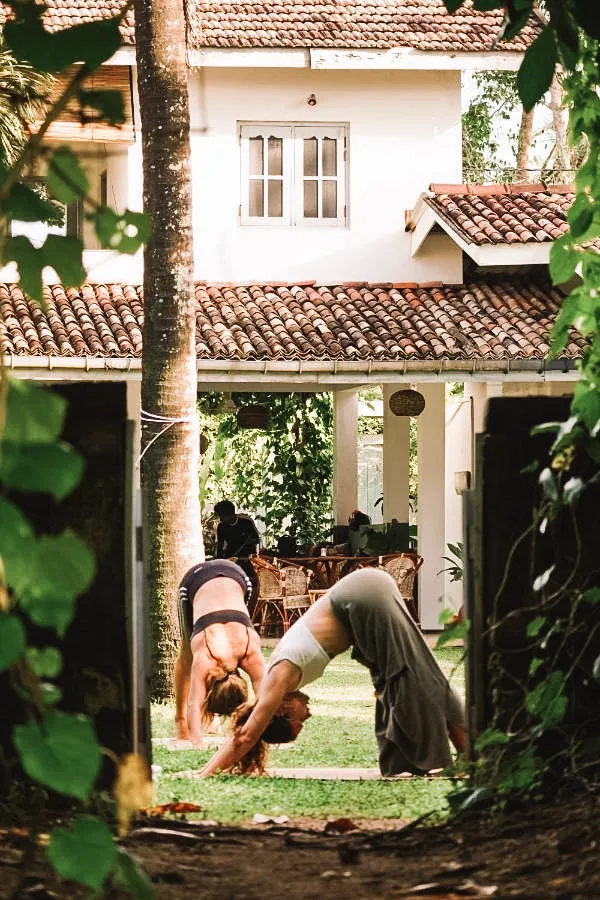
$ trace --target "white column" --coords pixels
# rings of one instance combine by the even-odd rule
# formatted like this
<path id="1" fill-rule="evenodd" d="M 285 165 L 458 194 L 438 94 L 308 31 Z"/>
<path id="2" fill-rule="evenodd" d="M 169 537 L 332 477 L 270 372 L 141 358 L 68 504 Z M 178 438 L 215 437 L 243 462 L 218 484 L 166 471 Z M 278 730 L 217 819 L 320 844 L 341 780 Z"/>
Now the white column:
<path id="1" fill-rule="evenodd" d="M 395 416 L 389 408 L 389 397 L 400 387 L 397 385 L 383 385 L 383 520 L 388 523 L 393 517 L 402 522 L 409 522 L 409 480 L 410 418 L 405 416 Z"/>
<path id="2" fill-rule="evenodd" d="M 444 567 L 445 543 L 445 385 L 441 383 L 429 383 L 416 386 L 426 399 L 425 408 L 417 420 L 418 474 L 418 552 L 425 559 L 419 575 L 419 596 L 421 627 L 425 630 L 439 630 L 439 616 L 444 606 L 444 576 L 438 573 Z"/>
<path id="3" fill-rule="evenodd" d="M 358 391 L 339 391 L 334 393 L 334 465 L 333 508 L 335 523 L 346 524 L 348 517 L 357 506 L 358 500 Z"/>

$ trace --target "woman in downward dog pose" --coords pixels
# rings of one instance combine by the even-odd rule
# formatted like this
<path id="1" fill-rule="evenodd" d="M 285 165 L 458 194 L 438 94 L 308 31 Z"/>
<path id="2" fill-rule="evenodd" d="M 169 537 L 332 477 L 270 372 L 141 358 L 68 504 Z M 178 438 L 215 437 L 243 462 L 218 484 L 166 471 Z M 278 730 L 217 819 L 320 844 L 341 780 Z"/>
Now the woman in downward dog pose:
<path id="1" fill-rule="evenodd" d="M 202 743 L 202 736 L 216 715 L 229 715 L 248 700 L 247 684 L 238 669 L 243 669 L 250 677 L 256 696 L 265 670 L 259 637 L 252 625 L 245 602 L 251 591 L 250 581 L 240 567 L 228 560 L 215 560 L 197 564 L 185 574 L 179 586 L 178 607 L 181 643 L 175 669 L 176 729 L 178 739 L 190 739 L 200 747 Z"/>
<path id="2" fill-rule="evenodd" d="M 466 750 L 466 730 L 463 704 L 446 679 L 404 603 L 393 578 L 381 570 L 365 568 L 343 578 L 290 627 L 273 653 L 255 705 L 250 712 L 243 710 L 231 737 L 200 772 L 205 776 L 236 767 L 238 771 L 250 772 L 264 769 L 264 743 L 283 743 L 295 739 L 309 715 L 307 697 L 297 689 L 320 677 L 332 658 L 352 647 L 352 656 L 368 668 L 376 693 L 375 732 L 379 750 L 379 763 L 382 774 L 393 775 L 405 772 L 422 775 L 433 769 L 443 768 L 451 762 L 449 737 L 460 752 Z"/>

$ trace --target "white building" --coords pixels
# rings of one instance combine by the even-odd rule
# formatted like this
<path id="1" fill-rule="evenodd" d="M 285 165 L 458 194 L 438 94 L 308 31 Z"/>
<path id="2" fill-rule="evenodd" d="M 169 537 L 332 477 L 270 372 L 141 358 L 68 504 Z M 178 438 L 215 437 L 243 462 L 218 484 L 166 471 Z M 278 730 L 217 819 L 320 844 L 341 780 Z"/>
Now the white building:
<path id="1" fill-rule="evenodd" d="M 462 284 L 465 245 L 438 215 L 404 219 L 428 184 L 461 182 L 461 71 L 468 68 L 517 69 L 523 51 L 540 28 L 536 19 L 510 44 L 496 46 L 500 13 L 446 12 L 440 0 L 336 3 L 297 0 L 270 5 L 268 14 L 256 3 L 238 4 L 234 20 L 227 5 L 188 3 L 195 265 L 198 287 L 199 315 L 209 328 L 216 324 L 207 304 L 229 310 L 209 348 L 199 351 L 198 376 L 202 389 L 281 389 L 336 391 L 336 449 L 335 512 L 340 523 L 357 504 L 357 391 L 363 385 L 383 383 L 385 400 L 399 387 L 413 384 L 425 395 L 426 407 L 419 419 L 419 550 L 426 560 L 420 576 L 421 618 L 424 628 L 435 628 L 450 589 L 440 571 L 447 541 L 461 540 L 460 500 L 455 489 L 455 472 L 473 471 L 472 433 L 480 428 L 484 399 L 510 385 L 546 384 L 549 376 L 541 367 L 542 321 L 528 347 L 505 338 L 503 313 L 478 326 L 477 288 L 449 288 Z M 57 338 L 50 319 L 45 333 L 37 320 L 30 329 L 8 328 L 2 347 L 7 363 L 26 377 L 127 380 L 130 415 L 138 417 L 140 373 L 139 314 L 126 299 L 142 281 L 142 261 L 100 249 L 89 225 L 76 207 L 69 210 L 67 229 L 84 237 L 89 284 L 109 286 L 81 292 L 84 306 L 101 295 L 112 308 L 105 321 L 110 334 L 117 320 L 128 339 L 111 343 L 102 331 L 93 347 L 87 327 L 78 346 Z M 48 140 L 70 142 L 86 167 L 94 197 L 119 209 L 142 209 L 141 140 L 131 22 L 125 26 L 125 45 L 94 79 L 95 85 L 121 86 L 128 99 L 128 123 L 123 129 L 78 124 L 75 114 L 54 124 Z M 408 420 L 394 416 L 384 403 L 384 506 L 387 517 L 408 521 Z M 76 0 L 53 0 L 52 24 L 71 24 L 85 16 Z M 445 404 L 445 381 L 467 381 L 467 401 L 454 410 Z M 496 282 L 490 289 L 499 310 L 518 307 L 520 295 Z M 261 338 L 241 347 L 236 334 L 243 329 L 244 316 L 256 319 Z M 12 310 L 19 288 L 0 288 L 0 299 Z M 478 337 L 489 328 L 497 344 Z M 72 302 L 56 287 L 52 298 Z M 231 317 L 238 316 L 239 328 L 231 331 Z M 14 273 L 4 271 L 3 281 L 12 282 Z"/>

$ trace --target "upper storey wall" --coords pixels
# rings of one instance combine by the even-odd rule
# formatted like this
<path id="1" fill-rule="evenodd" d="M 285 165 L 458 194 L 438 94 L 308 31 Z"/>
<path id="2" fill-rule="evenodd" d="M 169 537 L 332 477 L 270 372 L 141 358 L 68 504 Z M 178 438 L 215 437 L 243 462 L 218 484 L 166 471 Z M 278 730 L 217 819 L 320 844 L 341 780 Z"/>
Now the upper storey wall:
<path id="1" fill-rule="evenodd" d="M 418 194 L 432 181 L 457 181 L 461 174 L 460 73 L 456 71 L 312 71 L 289 69 L 210 69 L 192 71 L 190 91 L 194 193 L 194 234 L 197 277 L 211 281 L 313 280 L 328 283 L 356 280 L 397 281 L 461 280 L 460 252 L 443 235 L 433 239 L 426 254 L 410 258 L 410 236 L 404 232 L 404 210 L 412 207 Z M 239 209 L 247 190 L 241 175 L 240 123 L 342 124 L 347 128 L 347 215 L 345 225 L 243 225 Z M 317 105 L 309 106 L 306 99 L 314 93 Z"/>

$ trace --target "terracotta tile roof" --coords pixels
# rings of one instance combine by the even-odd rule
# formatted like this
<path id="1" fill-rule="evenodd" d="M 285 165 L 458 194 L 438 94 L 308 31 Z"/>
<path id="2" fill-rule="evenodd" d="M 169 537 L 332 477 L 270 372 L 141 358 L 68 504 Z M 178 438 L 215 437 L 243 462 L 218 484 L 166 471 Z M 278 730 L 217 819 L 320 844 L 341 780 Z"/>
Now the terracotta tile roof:
<path id="1" fill-rule="evenodd" d="M 241 286 L 196 284 L 197 355 L 199 359 L 226 360 L 374 360 L 385 361 L 461 359 L 542 359 L 548 352 L 547 336 L 562 301 L 562 294 L 548 284 L 521 278 L 495 278 L 459 285 L 374 285 L 349 283 L 340 286 L 288 285 L 277 284 Z M 85 285 L 79 289 L 64 289 L 60 284 L 46 288 L 46 310 L 25 298 L 18 285 L 1 284 L 0 289 L 0 352 L 20 356 L 85 357 L 141 357 L 143 308 L 141 288 L 128 285 Z M 579 336 L 573 336 L 564 355 L 572 358 L 580 356 L 584 344 Z"/>
<path id="2" fill-rule="evenodd" d="M 551 186 L 514 184 L 510 185 L 441 185 L 431 184 L 430 189 L 433 195 L 425 198 L 425 202 L 466 241 L 479 246 L 487 244 L 528 244 L 552 242 L 567 231 L 567 213 L 574 200 L 574 187 L 570 185 Z"/>
<path id="3" fill-rule="evenodd" d="M 501 11 L 476 12 L 468 5 L 449 15 L 441 0 L 248 0 L 230 3 L 222 0 L 188 0 L 189 45 L 193 50 L 205 47 L 233 48 L 382 48 L 407 47 L 424 51 L 451 52 L 485 52 L 493 49 L 502 23 Z M 115 14 L 123 5 L 122 0 L 46 0 L 48 10 L 45 16 L 46 27 L 53 30 Z M 514 40 L 498 46 L 501 51 L 524 51 L 541 29 L 538 18 L 533 19 Z M 131 45 L 134 41 L 133 17 L 129 13 L 123 27 L 124 40 Z"/>

